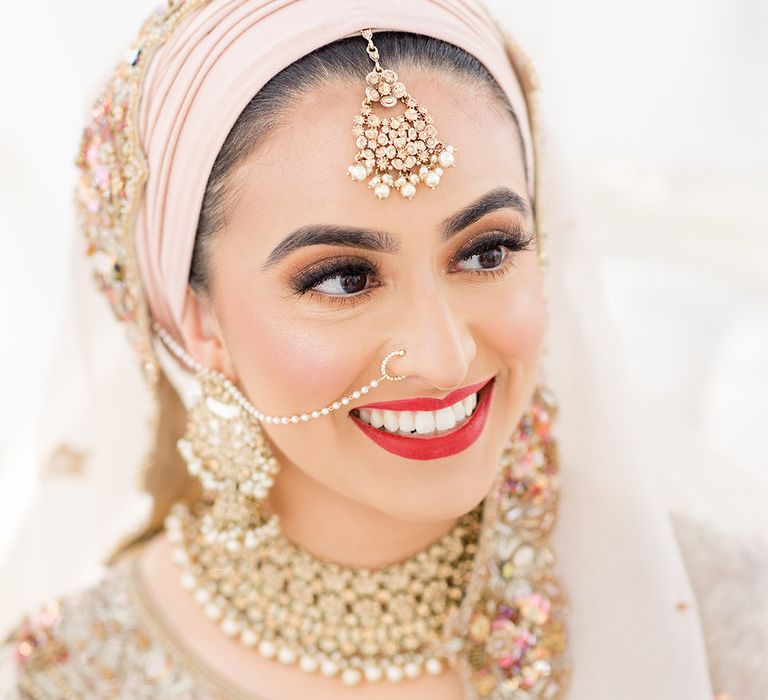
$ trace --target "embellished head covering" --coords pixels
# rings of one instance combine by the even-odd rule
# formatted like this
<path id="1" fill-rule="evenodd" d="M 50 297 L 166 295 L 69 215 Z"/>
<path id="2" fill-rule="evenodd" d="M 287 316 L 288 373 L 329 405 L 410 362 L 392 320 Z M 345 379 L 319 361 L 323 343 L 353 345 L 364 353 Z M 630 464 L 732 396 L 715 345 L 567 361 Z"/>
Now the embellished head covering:
<path id="1" fill-rule="evenodd" d="M 174 425 L 174 368 L 156 355 L 152 320 L 178 339 L 200 206 L 211 167 L 234 122 L 256 92 L 281 69 L 315 49 L 366 28 L 415 32 L 448 41 L 472 53 L 486 66 L 507 95 L 520 125 L 531 201 L 535 201 L 539 249 L 555 266 L 548 280 L 549 335 L 544 366 L 558 405 L 545 396 L 523 426 L 523 451 L 513 455 L 486 498 L 478 552 L 456 636 L 467 640 L 461 663 L 468 697 L 587 700 L 704 697 L 710 696 L 701 632 L 686 574 L 660 501 L 634 459 L 633 441 L 617 423 L 614 396 L 626 399 L 613 341 L 585 241 L 568 216 L 568 200 L 559 188 L 551 150 L 544 149 L 535 75 L 523 53 L 477 0 L 391 0 L 385 4 L 354 0 L 180 0 L 158 10 L 143 27 L 140 36 L 93 109 L 78 162 L 84 174 L 78 188 L 78 205 L 96 278 L 139 356 L 157 410 L 148 442 L 160 443 Z M 164 462 L 158 455 L 144 467 L 156 507 L 150 519 L 156 524 L 158 505 L 175 487 L 163 481 Z M 525 449 L 541 442 L 548 459 L 544 465 L 529 462 Z M 558 415 L 561 474 L 549 422 Z M 694 613 L 682 616 L 677 605 L 683 599 Z M 522 660 L 503 652 L 515 649 Z M 559 525 L 553 532 L 557 504 Z"/>
<path id="2" fill-rule="evenodd" d="M 529 194 L 534 194 L 533 150 L 525 100 L 507 54 L 501 33 L 476 4 L 453 0 L 430 1 L 394 0 L 386 3 L 348 2 L 342 7 L 334 0 L 251 2 L 209 2 L 190 0 L 174 3 L 151 18 L 95 110 L 91 131 L 86 134 L 83 147 L 84 173 L 79 193 L 85 230 L 91 241 L 96 270 L 120 319 L 145 326 L 132 278 L 140 274 L 146 300 L 153 317 L 176 338 L 184 303 L 195 235 L 205 187 L 218 152 L 235 121 L 256 92 L 276 73 L 309 52 L 342 37 L 359 35 L 361 28 L 410 31 L 442 39 L 471 52 L 487 67 L 507 95 L 519 121 L 527 166 Z M 125 115 L 133 115 L 140 96 L 136 124 L 125 123 Z M 149 348 L 137 348 L 150 365 L 152 361 Z M 135 250 L 135 263 L 130 256 L 128 238 Z M 112 230 L 105 236 L 105 222 Z"/>

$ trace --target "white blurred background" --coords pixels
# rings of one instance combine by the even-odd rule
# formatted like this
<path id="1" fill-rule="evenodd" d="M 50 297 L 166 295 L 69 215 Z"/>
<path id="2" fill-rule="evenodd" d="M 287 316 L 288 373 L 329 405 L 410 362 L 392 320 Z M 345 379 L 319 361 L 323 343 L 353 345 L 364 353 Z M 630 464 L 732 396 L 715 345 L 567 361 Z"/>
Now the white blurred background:
<path id="1" fill-rule="evenodd" d="M 768 424 L 768 4 L 762 0 L 647 0 L 641 4 L 604 0 L 488 0 L 536 65 L 552 120 L 567 153 L 575 187 L 590 228 L 601 247 L 610 302 L 641 399 L 655 426 L 648 438 L 661 446 L 659 463 L 671 509 L 712 519 L 731 530 L 768 532 L 768 509 L 759 501 L 755 485 L 768 479 L 768 452 L 763 441 Z M 0 566 L 40 482 L 35 419 L 46 400 L 43 390 L 60 328 L 73 230 L 74 159 L 86 110 L 105 74 L 125 50 L 154 1 L 40 0 L 35 3 L 4 3 L 0 35 L 1 90 L 0 95 L 0 388 Z"/>

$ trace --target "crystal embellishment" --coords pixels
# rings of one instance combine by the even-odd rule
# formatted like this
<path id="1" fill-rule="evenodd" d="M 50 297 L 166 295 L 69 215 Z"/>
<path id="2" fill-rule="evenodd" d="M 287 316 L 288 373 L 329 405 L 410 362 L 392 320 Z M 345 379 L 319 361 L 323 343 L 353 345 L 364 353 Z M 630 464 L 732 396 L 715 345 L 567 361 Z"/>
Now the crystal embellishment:
<path id="1" fill-rule="evenodd" d="M 354 116 L 352 130 L 358 151 L 347 170 L 348 175 L 355 181 L 366 182 L 377 198 L 386 199 L 394 188 L 406 199 L 412 199 L 416 193 L 416 188 L 421 182 L 434 190 L 440 182 L 445 170 L 455 164 L 455 147 L 443 144 L 438 138 L 433 116 L 411 96 L 395 71 L 381 68 L 378 59 L 378 51 L 373 44 L 371 30 L 365 30 L 362 35 L 369 40 L 368 52 L 376 67 L 366 75 L 365 97 L 361 104 L 360 114 Z M 389 110 L 401 102 L 406 108 L 400 115 L 382 116 L 373 112 L 374 102 Z"/>
<path id="2" fill-rule="evenodd" d="M 140 281 L 134 254 L 134 218 L 148 173 L 146 158 L 141 147 L 137 126 L 137 120 L 144 78 L 153 55 L 186 16 L 205 4 L 208 0 L 189 0 L 158 8 L 144 24 L 135 43 L 116 69 L 91 109 L 89 121 L 83 133 L 76 163 L 80 173 L 76 188 L 76 204 L 79 222 L 86 240 L 86 253 L 91 260 L 96 284 L 107 300 L 118 321 L 125 324 L 130 342 L 141 362 L 145 377 L 152 386 L 158 381 L 159 370 L 150 339 L 149 314 Z"/>

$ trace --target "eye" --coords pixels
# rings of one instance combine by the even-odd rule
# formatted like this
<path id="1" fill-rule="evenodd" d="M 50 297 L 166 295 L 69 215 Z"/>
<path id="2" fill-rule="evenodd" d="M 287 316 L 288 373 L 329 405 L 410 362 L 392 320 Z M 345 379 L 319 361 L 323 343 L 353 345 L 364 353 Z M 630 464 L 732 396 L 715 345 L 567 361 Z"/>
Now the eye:
<path id="1" fill-rule="evenodd" d="M 333 295 L 343 295 L 354 294 L 362 291 L 366 288 L 368 279 L 366 272 L 357 272 L 350 274 L 336 274 L 326 279 L 312 288 L 316 291 Z"/>
<path id="2" fill-rule="evenodd" d="M 320 299 L 330 304 L 342 304 L 351 301 L 358 301 L 360 297 L 369 295 L 373 287 L 371 283 L 379 274 L 378 266 L 369 261 L 360 259 L 352 260 L 334 260 L 322 262 L 297 277 L 292 283 L 295 292 L 299 297 L 307 294 Z"/>
<path id="3" fill-rule="evenodd" d="M 534 233 L 525 233 L 518 227 L 514 227 L 483 234 L 477 238 L 473 239 L 454 255 L 451 268 L 474 273 L 480 275 L 489 274 L 496 276 L 509 271 L 513 264 L 514 252 L 533 249 L 535 238 Z"/>
<path id="4" fill-rule="evenodd" d="M 483 251 L 474 253 L 468 256 L 460 258 L 459 262 L 471 262 L 471 265 L 462 269 L 480 271 L 498 268 L 506 259 L 509 253 L 506 247 L 500 244 L 490 247 L 486 247 Z"/>

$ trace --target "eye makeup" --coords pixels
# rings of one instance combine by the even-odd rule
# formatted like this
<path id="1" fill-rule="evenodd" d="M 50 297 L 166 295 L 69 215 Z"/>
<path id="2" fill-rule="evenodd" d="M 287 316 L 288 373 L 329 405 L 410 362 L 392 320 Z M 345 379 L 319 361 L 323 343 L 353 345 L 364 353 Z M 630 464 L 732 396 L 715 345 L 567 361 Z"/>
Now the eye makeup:
<path id="1" fill-rule="evenodd" d="M 288 281 L 294 295 L 298 297 L 309 297 L 322 303 L 341 306 L 358 303 L 372 294 L 376 287 L 381 286 L 379 281 L 380 267 L 376 262 L 357 256 L 344 256 L 324 260 L 302 271 Z M 490 278 L 499 278 L 508 274 L 513 266 L 514 252 L 535 249 L 535 232 L 524 230 L 518 221 L 483 232 L 471 238 L 452 255 L 449 262 L 449 269 L 454 270 L 456 264 L 501 248 L 502 254 L 500 263 L 496 267 L 464 270 L 460 269 L 455 273 L 475 275 Z M 329 293 L 317 290 L 318 286 L 336 278 L 347 281 L 347 289 L 352 288 L 352 293 Z M 360 289 L 361 283 L 366 286 Z"/>
<path id="2" fill-rule="evenodd" d="M 523 231 L 521 224 L 517 223 L 512 224 L 481 233 L 467 241 L 452 257 L 450 261 L 451 265 L 468 258 L 488 251 L 500 246 L 506 247 L 509 251 L 514 252 L 525 250 L 532 250 L 535 242 L 535 234 L 531 231 Z"/>
<path id="3" fill-rule="evenodd" d="M 343 258 L 333 258 L 322 261 L 296 276 L 290 283 L 294 293 L 301 296 L 307 293 L 322 283 L 335 277 L 348 278 L 372 276 L 379 276 L 380 269 L 377 264 L 365 258 L 353 257 L 345 257 Z"/>

